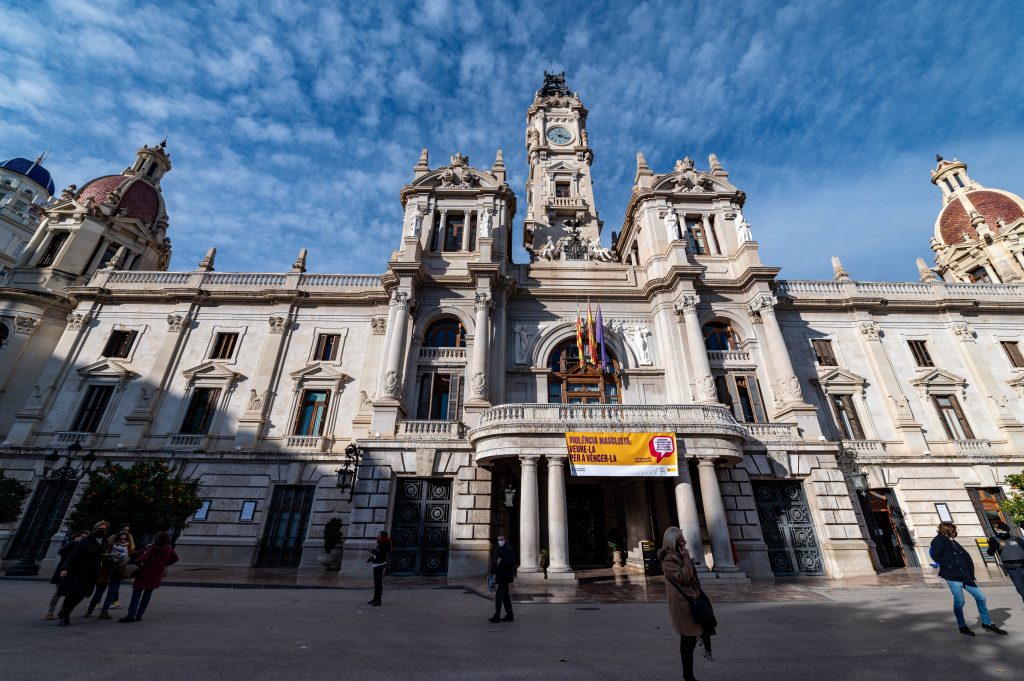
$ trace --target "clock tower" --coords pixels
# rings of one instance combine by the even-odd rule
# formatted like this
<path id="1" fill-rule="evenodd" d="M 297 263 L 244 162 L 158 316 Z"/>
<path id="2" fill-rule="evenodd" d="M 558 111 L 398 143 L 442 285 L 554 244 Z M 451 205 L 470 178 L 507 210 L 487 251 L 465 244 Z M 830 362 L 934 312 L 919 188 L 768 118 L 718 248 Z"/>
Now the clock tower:
<path id="1" fill-rule="evenodd" d="M 527 113 L 526 143 L 530 168 L 527 183 L 527 211 L 524 223 L 524 246 L 532 255 L 532 259 L 561 260 L 588 260 L 588 244 L 600 245 L 601 223 L 596 208 L 590 171 L 593 155 L 589 147 L 586 127 L 587 111 L 576 94 L 567 87 L 564 73 L 553 74 L 545 72 L 544 81 Z"/>

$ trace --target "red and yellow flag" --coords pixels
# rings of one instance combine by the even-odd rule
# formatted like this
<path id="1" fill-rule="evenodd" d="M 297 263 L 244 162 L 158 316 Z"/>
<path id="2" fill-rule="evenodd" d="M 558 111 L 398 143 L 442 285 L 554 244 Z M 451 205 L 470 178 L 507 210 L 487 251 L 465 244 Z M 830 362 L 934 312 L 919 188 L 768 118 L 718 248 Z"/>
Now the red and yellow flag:
<path id="1" fill-rule="evenodd" d="M 586 360 L 583 347 L 582 332 L 582 321 L 578 303 L 577 306 L 577 315 L 576 336 L 576 340 L 581 367 L 586 365 Z"/>
<path id="2" fill-rule="evenodd" d="M 590 303 L 588 301 L 587 330 L 589 357 L 592 365 L 597 366 L 598 360 L 595 338 L 595 333 L 594 320 L 591 309 Z"/>

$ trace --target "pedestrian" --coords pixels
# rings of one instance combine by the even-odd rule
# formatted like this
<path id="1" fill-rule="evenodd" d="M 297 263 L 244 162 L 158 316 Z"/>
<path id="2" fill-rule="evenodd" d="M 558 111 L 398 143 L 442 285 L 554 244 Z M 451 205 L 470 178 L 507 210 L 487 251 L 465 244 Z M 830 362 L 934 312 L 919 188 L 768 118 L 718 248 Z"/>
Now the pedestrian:
<path id="1" fill-rule="evenodd" d="M 387 566 L 391 549 L 391 541 L 386 531 L 380 531 L 377 535 L 377 542 L 375 548 L 370 550 L 370 556 L 367 562 L 372 564 L 374 585 L 374 589 L 373 598 L 367 604 L 373 606 L 380 606 L 381 604 L 383 581 L 383 576 Z"/>
<path id="2" fill-rule="evenodd" d="M 716 622 L 709 602 L 703 593 L 697 575 L 696 567 L 688 551 L 682 530 L 677 527 L 669 527 L 663 537 L 663 544 L 658 554 L 665 580 L 668 605 L 673 628 L 680 637 L 680 653 L 685 681 L 695 681 L 693 653 L 699 642 L 703 649 L 705 658 L 711 660 L 711 636 L 715 634 Z"/>
<path id="3" fill-rule="evenodd" d="M 56 568 L 50 580 L 51 584 L 55 585 L 55 589 L 50 601 L 45 620 L 52 620 L 56 618 L 55 612 L 58 603 L 62 597 L 60 587 L 62 579 L 61 574 L 67 563 L 68 557 L 77 543 L 90 534 L 89 531 L 79 531 L 69 535 L 58 551 L 60 559 Z"/>
<path id="4" fill-rule="evenodd" d="M 514 552 L 503 535 L 498 535 L 497 540 L 497 549 L 495 562 L 491 573 L 494 578 L 497 588 L 495 594 L 495 613 L 488 621 L 495 623 L 502 621 L 513 622 L 514 618 L 510 594 L 510 585 L 514 580 L 516 569 Z M 504 605 L 505 617 L 501 618 L 501 610 Z"/>
<path id="5" fill-rule="evenodd" d="M 154 543 L 147 547 L 136 561 L 139 567 L 134 576 L 132 596 L 126 616 L 118 620 L 119 623 L 129 623 L 141 621 L 152 596 L 152 592 L 160 586 L 167 567 L 178 562 L 179 558 L 174 549 L 170 544 L 170 535 L 167 531 L 157 533 L 154 539 Z"/>
<path id="6" fill-rule="evenodd" d="M 100 572 L 95 591 L 85 616 L 89 618 L 102 600 L 102 606 L 99 618 L 106 620 L 111 619 L 109 612 L 117 596 L 120 583 L 127 575 L 129 535 L 122 533 L 113 538 L 115 542 L 107 553 L 103 555 Z"/>
<path id="7" fill-rule="evenodd" d="M 105 521 L 99 521 L 93 526 L 91 534 L 77 542 L 69 553 L 66 564 L 60 572 L 61 581 L 58 593 L 65 598 L 58 614 L 60 626 L 68 626 L 70 622 L 70 615 L 74 608 L 87 596 L 92 593 L 96 583 L 100 567 L 101 558 L 106 542 L 106 535 L 110 524 Z"/>
<path id="8" fill-rule="evenodd" d="M 998 555 L 1004 571 L 1014 585 L 1019 595 L 1024 599 L 1024 544 L 1018 534 L 1011 534 L 1010 529 L 1005 522 L 1000 521 L 995 524 L 993 537 L 989 539 L 989 545 L 987 551 L 989 555 Z"/>
<path id="9" fill-rule="evenodd" d="M 982 623 L 982 628 L 999 635 L 1007 635 L 1006 631 L 993 624 L 990 618 L 984 593 L 978 588 L 975 578 L 974 564 L 968 552 L 954 539 L 957 535 L 957 528 L 953 522 L 940 522 L 937 535 L 932 541 L 930 547 L 930 554 L 939 567 L 939 576 L 946 580 L 953 597 L 953 611 L 961 634 L 974 637 L 974 633 L 967 625 L 963 611 L 965 600 L 963 593 L 965 589 L 975 600 Z"/>
<path id="10" fill-rule="evenodd" d="M 120 530 L 111 536 L 108 548 L 112 548 L 117 542 L 121 534 L 126 534 L 128 537 L 128 554 L 130 558 L 136 551 L 136 544 L 130 530 L 130 524 L 126 522 L 121 524 Z M 121 608 L 121 604 L 119 598 L 119 584 L 114 589 L 114 597 L 110 607 L 113 609 Z"/>

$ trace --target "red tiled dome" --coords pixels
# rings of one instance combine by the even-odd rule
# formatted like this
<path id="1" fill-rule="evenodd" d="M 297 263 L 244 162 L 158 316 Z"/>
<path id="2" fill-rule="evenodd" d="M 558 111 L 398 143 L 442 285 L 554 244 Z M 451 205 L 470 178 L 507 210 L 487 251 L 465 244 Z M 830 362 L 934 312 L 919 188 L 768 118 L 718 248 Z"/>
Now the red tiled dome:
<path id="1" fill-rule="evenodd" d="M 115 215 L 123 211 L 122 216 L 139 219 L 146 222 L 154 222 L 159 216 L 161 202 L 159 195 L 155 188 L 146 182 L 135 178 L 121 175 L 100 177 L 88 183 L 81 191 L 78 196 L 78 201 L 83 202 L 92 197 L 97 203 L 106 199 L 110 192 L 126 184 L 131 184 L 123 193 L 115 211 Z"/>
<path id="2" fill-rule="evenodd" d="M 995 234 L 999 233 L 998 219 L 1009 223 L 1024 216 L 1024 209 L 1017 200 L 1003 193 L 983 189 L 966 192 L 966 196 L 984 218 L 988 226 Z M 959 199 L 953 199 L 943 210 L 939 218 L 939 232 L 944 242 L 951 245 L 963 242 L 965 233 L 972 241 L 978 239 L 978 235 L 964 206 Z"/>

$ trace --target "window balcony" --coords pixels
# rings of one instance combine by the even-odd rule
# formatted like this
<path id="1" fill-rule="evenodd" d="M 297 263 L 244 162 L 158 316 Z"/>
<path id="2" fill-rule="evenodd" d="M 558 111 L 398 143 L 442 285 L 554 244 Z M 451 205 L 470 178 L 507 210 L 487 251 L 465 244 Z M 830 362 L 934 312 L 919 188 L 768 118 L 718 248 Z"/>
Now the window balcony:
<path id="1" fill-rule="evenodd" d="M 992 449 L 990 441 L 981 439 L 965 439 L 961 440 L 956 440 L 952 442 L 957 454 L 969 456 L 988 455 L 992 455 Z"/>
<path id="2" fill-rule="evenodd" d="M 65 447 L 75 443 L 83 446 L 91 443 L 94 433 L 88 432 L 66 431 L 56 432 L 54 440 L 54 445 L 60 447 Z"/>
<path id="3" fill-rule="evenodd" d="M 462 422 L 449 420 L 407 420 L 399 423 L 398 436 L 402 438 L 425 440 L 459 440 L 465 436 L 465 430 Z"/>
<path id="4" fill-rule="evenodd" d="M 556 209 L 565 209 L 582 210 L 586 208 L 587 204 L 586 200 L 582 197 L 554 197 L 550 199 L 550 207 Z"/>
<path id="5" fill-rule="evenodd" d="M 324 451 L 327 442 L 327 438 L 320 436 L 307 436 L 293 435 L 286 438 L 285 448 L 289 450 L 312 451 Z"/>
<path id="6" fill-rule="evenodd" d="M 437 362 L 465 362 L 467 358 L 467 348 L 463 347 L 421 347 L 419 351 L 419 358 L 422 361 Z"/>
<path id="7" fill-rule="evenodd" d="M 866 456 L 884 455 L 886 450 L 884 442 L 880 440 L 840 440 L 842 449 L 852 451 L 858 456 Z"/>
<path id="8" fill-rule="evenodd" d="M 748 439 L 753 440 L 765 445 L 772 444 L 784 444 L 793 443 L 801 439 L 796 423 L 744 423 L 743 426 L 747 432 Z"/>
<path id="9" fill-rule="evenodd" d="M 202 449 L 204 445 L 205 435 L 201 434 L 175 434 L 168 437 L 167 446 L 168 449 Z"/>
<path id="10" fill-rule="evenodd" d="M 708 350 L 707 355 L 710 365 L 714 368 L 748 368 L 754 366 L 751 353 L 746 350 Z"/>

